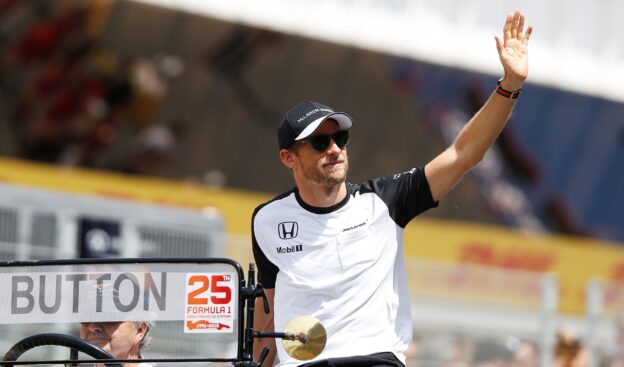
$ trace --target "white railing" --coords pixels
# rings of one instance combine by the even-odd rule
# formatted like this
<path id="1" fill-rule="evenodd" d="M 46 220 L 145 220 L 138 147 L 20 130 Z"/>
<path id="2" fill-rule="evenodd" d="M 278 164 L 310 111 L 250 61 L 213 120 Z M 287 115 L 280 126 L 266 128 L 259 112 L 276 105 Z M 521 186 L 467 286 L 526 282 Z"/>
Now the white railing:
<path id="1" fill-rule="evenodd" d="M 215 210 L 201 211 L 113 198 L 72 194 L 5 184 L 0 184 L 0 260 L 20 260 L 52 258 L 75 258 L 83 255 L 99 257 L 224 257 L 224 226 L 222 216 Z"/>
<path id="2" fill-rule="evenodd" d="M 590 367 L 603 366 L 619 366 L 624 365 L 624 283 L 600 279 L 594 279 L 588 283 L 587 288 L 586 325 L 584 343 L 591 352 Z"/>
<path id="3" fill-rule="evenodd" d="M 467 366 L 483 363 L 488 359 L 507 358 L 510 363 L 516 349 L 523 345 L 533 345 L 542 367 L 551 366 L 555 333 L 557 325 L 558 287 L 556 278 L 552 274 L 521 270 L 505 269 L 486 266 L 453 263 L 416 259 L 408 259 L 406 263 L 412 306 L 412 316 L 415 327 L 415 339 L 419 346 L 420 353 L 413 353 L 410 357 L 415 365 L 443 365 L 461 362 Z"/>

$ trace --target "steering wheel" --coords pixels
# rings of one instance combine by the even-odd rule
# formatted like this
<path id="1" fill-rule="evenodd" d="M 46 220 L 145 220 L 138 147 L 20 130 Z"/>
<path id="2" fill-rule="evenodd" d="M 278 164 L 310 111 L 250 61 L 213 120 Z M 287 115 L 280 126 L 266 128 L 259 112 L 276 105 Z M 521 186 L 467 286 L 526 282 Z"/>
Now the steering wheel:
<path id="1" fill-rule="evenodd" d="M 13 346 L 9 350 L 4 356 L 2 361 L 15 361 L 23 354 L 33 348 L 46 345 L 63 346 L 82 352 L 96 359 L 115 359 L 112 355 L 100 348 L 80 338 L 70 335 L 55 333 L 43 333 L 27 337 L 19 341 Z M 122 367 L 122 363 L 106 363 L 106 366 Z M 7 365 L 5 366 L 13 367 L 13 365 Z"/>

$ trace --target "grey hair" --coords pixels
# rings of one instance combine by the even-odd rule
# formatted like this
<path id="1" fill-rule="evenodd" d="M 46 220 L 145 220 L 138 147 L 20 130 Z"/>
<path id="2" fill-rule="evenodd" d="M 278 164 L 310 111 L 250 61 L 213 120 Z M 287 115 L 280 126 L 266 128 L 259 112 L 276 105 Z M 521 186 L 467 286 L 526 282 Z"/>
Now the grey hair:
<path id="1" fill-rule="evenodd" d="M 150 334 L 151 329 L 155 326 L 153 321 L 135 321 L 133 322 L 135 326 L 135 327 L 139 328 L 142 324 L 145 324 L 147 329 L 140 343 L 140 349 L 142 350 L 149 349 L 151 345 L 152 337 Z"/>

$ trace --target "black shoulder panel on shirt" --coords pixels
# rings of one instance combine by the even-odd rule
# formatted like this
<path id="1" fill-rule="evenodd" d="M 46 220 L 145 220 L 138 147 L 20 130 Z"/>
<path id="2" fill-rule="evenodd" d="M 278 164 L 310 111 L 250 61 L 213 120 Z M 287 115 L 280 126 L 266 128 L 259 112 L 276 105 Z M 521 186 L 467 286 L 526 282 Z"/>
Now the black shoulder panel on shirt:
<path id="1" fill-rule="evenodd" d="M 433 202 L 432 195 L 423 168 L 415 168 L 408 171 L 388 176 L 373 179 L 366 181 L 359 185 L 353 185 L 353 190 L 363 193 L 376 193 L 388 207 L 390 216 L 400 227 L 404 228 L 410 220 L 419 214 L 433 207 L 437 207 L 437 202 Z"/>
<path id="2" fill-rule="evenodd" d="M 255 235 L 254 220 L 258 212 L 265 206 L 274 201 L 282 199 L 293 193 L 293 189 L 277 196 L 271 200 L 256 207 L 252 215 L 251 221 L 252 241 L 252 249 L 255 262 L 258 270 L 257 279 L 258 277 L 258 282 L 262 284 L 264 288 L 270 289 L 275 287 L 276 276 L 280 269 L 268 259 L 260 248 Z"/>

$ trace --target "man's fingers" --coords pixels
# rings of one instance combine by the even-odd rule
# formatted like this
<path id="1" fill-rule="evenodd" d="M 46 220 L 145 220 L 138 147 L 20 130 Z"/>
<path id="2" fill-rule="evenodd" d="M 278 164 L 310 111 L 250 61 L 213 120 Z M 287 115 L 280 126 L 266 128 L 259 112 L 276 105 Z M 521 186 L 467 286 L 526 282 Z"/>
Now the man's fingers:
<path id="1" fill-rule="evenodd" d="M 513 15 L 511 26 L 511 38 L 517 39 L 518 37 L 518 32 L 517 34 L 518 29 L 518 25 L 520 13 L 516 10 Z"/>
<path id="2" fill-rule="evenodd" d="M 504 41 L 507 42 L 511 37 L 512 20 L 512 16 L 511 14 L 507 15 L 507 16 L 505 24 L 503 30 Z"/>
<path id="3" fill-rule="evenodd" d="M 527 30 L 522 39 L 523 44 L 525 44 L 525 46 L 528 42 L 530 37 L 533 30 L 532 26 L 529 26 L 527 29 Z"/>
<path id="4" fill-rule="evenodd" d="M 520 14 L 517 30 L 517 36 L 518 38 L 523 36 L 524 25 L 525 23 L 525 19 L 524 15 Z"/>

